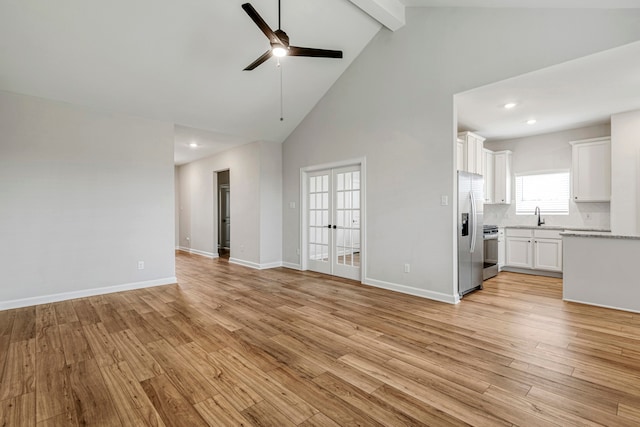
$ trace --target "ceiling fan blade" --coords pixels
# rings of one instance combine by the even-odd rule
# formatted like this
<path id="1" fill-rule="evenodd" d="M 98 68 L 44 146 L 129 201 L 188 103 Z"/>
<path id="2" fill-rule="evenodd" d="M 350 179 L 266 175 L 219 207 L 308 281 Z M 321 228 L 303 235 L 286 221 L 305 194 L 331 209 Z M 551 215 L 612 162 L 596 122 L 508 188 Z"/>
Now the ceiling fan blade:
<path id="1" fill-rule="evenodd" d="M 270 41 L 274 43 L 283 44 L 279 38 L 258 13 L 249 2 L 241 5 L 242 7 L 249 16 L 254 22 Z"/>
<path id="2" fill-rule="evenodd" d="M 269 50 L 262 55 L 257 59 L 245 68 L 244 71 L 250 71 L 254 69 L 270 58 L 272 56 L 272 52 L 273 51 Z"/>
<path id="3" fill-rule="evenodd" d="M 334 58 L 343 58 L 343 52 L 338 50 L 331 50 L 311 48 L 293 46 L 289 46 L 288 56 L 300 56 L 311 57 Z"/>

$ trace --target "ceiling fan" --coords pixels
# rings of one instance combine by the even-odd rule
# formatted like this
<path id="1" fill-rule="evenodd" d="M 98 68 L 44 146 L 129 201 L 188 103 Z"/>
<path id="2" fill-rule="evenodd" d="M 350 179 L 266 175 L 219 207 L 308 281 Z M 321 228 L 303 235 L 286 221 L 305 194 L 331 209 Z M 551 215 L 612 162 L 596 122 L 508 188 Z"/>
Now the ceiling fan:
<path id="1" fill-rule="evenodd" d="M 243 70 L 249 71 L 254 69 L 273 56 L 279 57 L 288 56 L 323 57 L 324 58 L 343 58 L 343 51 L 311 48 L 293 46 L 289 45 L 289 37 L 280 27 L 280 0 L 278 2 L 278 28 L 275 32 L 270 28 L 250 3 L 242 4 L 242 7 L 249 16 L 270 41 L 271 48 Z"/>

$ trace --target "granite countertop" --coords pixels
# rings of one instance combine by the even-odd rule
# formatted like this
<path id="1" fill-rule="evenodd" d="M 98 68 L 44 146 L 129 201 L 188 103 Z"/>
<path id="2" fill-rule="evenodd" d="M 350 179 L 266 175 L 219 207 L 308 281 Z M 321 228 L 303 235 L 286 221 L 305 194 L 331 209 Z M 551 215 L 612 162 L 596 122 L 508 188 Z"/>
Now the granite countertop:
<path id="1" fill-rule="evenodd" d="M 531 225 L 533 226 L 523 225 L 515 225 L 511 226 L 507 225 L 508 226 L 500 226 L 501 228 L 524 229 L 530 229 L 539 230 L 537 229 L 546 230 L 566 230 L 570 232 L 574 231 L 589 232 L 599 232 L 610 233 L 611 230 L 607 229 L 597 228 L 585 228 L 561 226 L 539 226 Z"/>
<path id="2" fill-rule="evenodd" d="M 614 235 L 609 233 L 603 232 L 599 232 L 601 233 L 587 231 L 581 232 L 576 230 L 572 230 L 567 232 L 561 233 L 560 232 L 561 236 L 570 237 L 581 237 L 598 238 L 619 239 L 640 240 L 640 236 L 636 235 Z"/>
<path id="3" fill-rule="evenodd" d="M 508 226 L 499 226 L 502 228 L 544 230 L 552 230 L 565 231 L 559 234 L 562 236 L 581 237 L 601 238 L 618 239 L 640 240 L 640 235 L 617 235 L 611 234 L 611 230 L 599 228 L 586 228 L 559 226 L 541 226 L 515 225 L 511 226 L 507 225 Z"/>

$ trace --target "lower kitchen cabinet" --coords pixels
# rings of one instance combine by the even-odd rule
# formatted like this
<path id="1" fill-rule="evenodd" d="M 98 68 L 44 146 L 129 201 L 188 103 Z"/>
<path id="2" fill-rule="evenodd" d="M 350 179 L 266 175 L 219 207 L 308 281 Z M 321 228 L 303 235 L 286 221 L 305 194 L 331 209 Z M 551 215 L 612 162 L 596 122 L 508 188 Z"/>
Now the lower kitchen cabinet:
<path id="1" fill-rule="evenodd" d="M 506 249 L 505 232 L 504 228 L 499 228 L 498 237 L 498 268 L 500 272 L 506 264 Z"/>
<path id="2" fill-rule="evenodd" d="M 530 269 L 533 268 L 532 243 L 531 237 L 513 237 L 507 236 L 506 241 L 506 265 L 512 267 L 526 268 Z"/>
<path id="3" fill-rule="evenodd" d="M 560 231 L 539 229 L 534 230 L 530 229 L 506 229 L 506 267 L 510 267 L 522 269 L 547 271 L 556 272 L 562 272 L 562 239 L 560 235 Z"/>
<path id="4" fill-rule="evenodd" d="M 559 239 L 534 238 L 534 242 L 533 257 L 534 262 L 533 267 L 535 269 L 562 272 L 562 240 Z"/>

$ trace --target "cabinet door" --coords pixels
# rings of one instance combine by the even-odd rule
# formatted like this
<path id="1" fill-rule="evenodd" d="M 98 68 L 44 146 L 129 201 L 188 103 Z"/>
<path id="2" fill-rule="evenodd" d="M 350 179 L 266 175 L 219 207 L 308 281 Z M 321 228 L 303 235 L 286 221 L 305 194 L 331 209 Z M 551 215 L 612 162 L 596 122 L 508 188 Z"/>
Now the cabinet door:
<path id="1" fill-rule="evenodd" d="M 471 132 L 466 131 L 458 134 L 458 142 L 463 142 L 464 152 L 463 163 L 464 167 L 460 169 L 472 173 L 483 174 L 483 144 L 484 138 Z M 460 162 L 460 157 L 458 157 L 458 162 Z"/>
<path id="2" fill-rule="evenodd" d="M 477 173 L 477 164 L 476 160 L 477 154 L 477 149 L 476 138 L 471 135 L 467 135 L 465 143 L 466 153 L 466 170 L 471 173 Z"/>
<path id="3" fill-rule="evenodd" d="M 492 151 L 483 148 L 483 154 L 484 188 L 485 204 L 489 204 L 493 203 L 494 197 L 494 187 L 495 183 L 494 176 L 494 156 Z"/>
<path id="4" fill-rule="evenodd" d="M 494 155 L 494 179 L 495 183 L 494 188 L 494 203 L 501 204 L 510 204 L 511 200 L 511 154 L 507 152 L 496 152 Z"/>
<path id="5" fill-rule="evenodd" d="M 482 139 L 474 139 L 475 151 L 475 173 L 482 175 L 484 175 L 484 145 Z"/>
<path id="6" fill-rule="evenodd" d="M 573 198 L 575 202 L 586 202 L 609 201 L 611 197 L 611 152 L 610 139 L 591 142 L 575 143 L 572 148 L 573 186 Z"/>
<path id="7" fill-rule="evenodd" d="M 512 267 L 529 268 L 529 269 L 533 267 L 532 256 L 532 239 L 525 237 L 506 237 L 506 265 Z"/>
<path id="8" fill-rule="evenodd" d="M 507 203 L 506 198 L 506 186 L 504 178 L 506 175 L 506 163 L 504 154 L 496 154 L 494 157 L 495 162 L 494 165 L 494 202 L 500 204 Z"/>
<path id="9" fill-rule="evenodd" d="M 505 240 L 504 233 L 504 229 L 499 229 L 498 232 L 498 268 L 501 269 L 503 268 L 506 260 Z"/>
<path id="10" fill-rule="evenodd" d="M 457 151 L 457 170 L 461 171 L 465 171 L 465 159 L 464 146 L 463 142 L 459 141 L 456 143 Z"/>
<path id="11" fill-rule="evenodd" d="M 544 239 L 536 238 L 534 241 L 534 268 L 536 269 L 552 271 L 562 271 L 562 239 Z"/>

